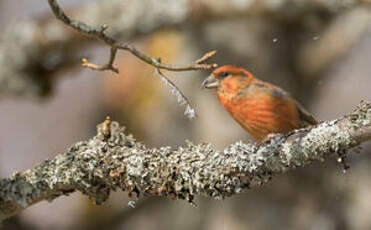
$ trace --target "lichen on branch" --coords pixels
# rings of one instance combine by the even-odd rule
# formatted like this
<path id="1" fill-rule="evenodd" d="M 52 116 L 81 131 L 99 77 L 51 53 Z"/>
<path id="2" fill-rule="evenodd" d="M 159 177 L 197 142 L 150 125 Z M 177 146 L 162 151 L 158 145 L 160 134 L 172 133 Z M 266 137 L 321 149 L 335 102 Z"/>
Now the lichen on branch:
<path id="1" fill-rule="evenodd" d="M 324 161 L 327 157 L 336 152 L 343 152 L 371 139 L 371 104 L 363 101 L 351 114 L 335 120 L 324 122 L 316 126 L 298 130 L 286 135 L 277 134 L 264 143 L 244 143 L 240 141 L 220 151 L 214 149 L 211 144 L 195 144 L 188 142 L 184 145 L 174 149 L 170 147 L 149 148 L 124 132 L 124 128 L 116 122 L 108 122 L 98 125 L 98 134 L 90 140 L 78 142 L 63 153 L 50 160 L 45 161 L 34 168 L 21 173 L 15 173 L 11 178 L 0 179 L 0 220 L 14 215 L 33 204 L 43 200 L 51 201 L 55 198 L 75 191 L 79 191 L 88 196 L 98 204 L 104 203 L 112 190 L 120 190 L 127 191 L 130 196 L 167 196 L 173 199 L 184 199 L 192 203 L 196 195 L 203 195 L 219 199 L 231 196 L 257 186 L 261 186 L 268 182 L 273 176 L 284 173 L 288 170 L 307 165 L 313 161 Z M 110 124 L 110 130 L 107 130 L 106 124 Z"/>

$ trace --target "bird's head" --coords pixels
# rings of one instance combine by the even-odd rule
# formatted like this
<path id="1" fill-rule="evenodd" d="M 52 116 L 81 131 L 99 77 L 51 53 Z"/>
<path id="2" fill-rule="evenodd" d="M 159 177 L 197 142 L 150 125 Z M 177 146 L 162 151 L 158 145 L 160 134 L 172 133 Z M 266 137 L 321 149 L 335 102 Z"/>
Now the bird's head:
<path id="1" fill-rule="evenodd" d="M 253 79 L 253 75 L 251 73 L 246 70 L 242 68 L 230 65 L 225 65 L 215 69 L 202 83 L 201 86 L 202 88 L 213 89 L 213 88 L 220 89 L 233 88 L 241 85 L 241 83 L 244 84 L 248 84 L 251 79 Z"/>

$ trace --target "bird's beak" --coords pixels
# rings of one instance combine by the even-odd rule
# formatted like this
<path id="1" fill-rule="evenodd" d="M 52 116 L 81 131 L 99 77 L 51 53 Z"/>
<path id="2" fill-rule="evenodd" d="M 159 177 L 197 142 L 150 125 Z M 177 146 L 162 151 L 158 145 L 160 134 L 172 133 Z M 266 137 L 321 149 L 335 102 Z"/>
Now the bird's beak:
<path id="1" fill-rule="evenodd" d="M 209 76 L 201 83 L 201 87 L 204 88 L 210 89 L 215 88 L 217 88 L 219 86 L 219 82 L 211 75 Z"/>

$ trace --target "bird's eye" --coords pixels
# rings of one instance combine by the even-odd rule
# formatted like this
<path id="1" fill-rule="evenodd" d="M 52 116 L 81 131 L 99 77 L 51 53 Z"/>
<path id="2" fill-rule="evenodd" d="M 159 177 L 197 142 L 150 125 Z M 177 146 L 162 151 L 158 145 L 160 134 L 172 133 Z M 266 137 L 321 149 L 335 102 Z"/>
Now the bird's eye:
<path id="1" fill-rule="evenodd" d="M 227 72 L 221 72 L 218 74 L 218 78 L 221 79 L 226 77 L 230 74 Z"/>

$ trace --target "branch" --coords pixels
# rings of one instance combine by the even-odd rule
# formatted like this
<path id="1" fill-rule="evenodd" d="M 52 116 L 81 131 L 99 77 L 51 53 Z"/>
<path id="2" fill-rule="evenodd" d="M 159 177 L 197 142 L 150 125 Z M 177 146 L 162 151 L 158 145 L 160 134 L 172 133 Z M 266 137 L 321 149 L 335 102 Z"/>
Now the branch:
<path id="1" fill-rule="evenodd" d="M 83 66 L 94 70 L 102 71 L 109 70 L 118 73 L 119 71 L 114 65 L 115 58 L 118 50 L 126 50 L 141 60 L 155 67 L 156 68 L 156 72 L 165 83 L 165 84 L 171 88 L 172 94 L 177 96 L 178 102 L 182 105 L 186 105 L 185 115 L 190 119 L 194 119 L 195 115 L 194 109 L 190 105 L 188 100 L 175 84 L 164 75 L 159 69 L 164 69 L 172 71 L 206 70 L 216 68 L 217 64 L 215 63 L 211 64 L 205 63 L 216 54 L 216 51 L 212 51 L 205 54 L 200 58 L 191 64 L 183 66 L 181 65 L 163 64 L 160 58 L 153 58 L 141 52 L 133 46 L 126 44 L 121 44 L 112 37 L 108 36 L 105 32 L 109 26 L 103 25 L 99 28 L 95 28 L 84 23 L 70 18 L 67 16 L 58 4 L 56 0 L 48 0 L 50 6 L 55 16 L 67 25 L 80 32 L 87 35 L 90 35 L 104 42 L 111 47 L 110 52 L 110 57 L 107 63 L 102 66 L 91 63 L 85 58 L 82 59 L 83 63 Z"/>
<path id="2" fill-rule="evenodd" d="M 119 71 L 113 65 L 117 50 L 125 50 L 129 52 L 141 60 L 159 69 L 164 69 L 172 71 L 180 71 L 201 70 L 205 70 L 215 68 L 217 67 L 217 64 L 210 64 L 195 62 L 188 65 L 183 66 L 181 65 L 165 64 L 157 61 L 157 59 L 149 56 L 141 52 L 133 46 L 126 44 L 122 44 L 117 41 L 112 37 L 108 36 L 105 32 L 109 26 L 103 25 L 99 28 L 96 28 L 88 25 L 83 22 L 72 19 L 67 16 L 59 5 L 58 6 L 57 0 L 48 0 L 50 6 L 55 16 L 60 20 L 67 25 L 80 32 L 87 35 L 90 35 L 104 42 L 111 47 L 110 53 L 110 57 L 109 61 L 105 64 L 101 66 L 94 64 L 90 63 L 85 59 L 83 59 L 83 66 L 96 70 L 111 70 L 117 73 Z M 207 59 L 211 58 L 215 53 L 215 51 L 212 55 L 208 55 Z M 204 62 L 207 60 L 205 58 Z M 206 57 L 206 54 L 203 56 Z M 211 54 L 211 52 L 207 53 Z"/>
<path id="3" fill-rule="evenodd" d="M 184 199 L 192 203 L 195 195 L 201 195 L 217 198 L 225 198 L 265 184 L 274 176 L 284 173 L 289 170 L 307 165 L 314 161 L 322 161 L 335 152 L 344 152 L 358 145 L 371 139 L 371 103 L 362 102 L 351 114 L 335 120 L 324 122 L 316 126 L 298 130 L 288 135 L 277 134 L 265 143 L 246 143 L 238 142 L 221 151 L 214 150 L 209 143 L 196 145 L 189 142 L 184 146 L 173 149 L 171 147 L 149 148 L 137 141 L 130 135 L 124 134 L 124 128 L 119 126 L 118 122 L 105 122 L 98 126 L 98 135 L 89 140 L 76 143 L 68 151 L 42 163 L 34 168 L 21 173 L 16 173 L 9 178 L 0 180 L 0 220 L 14 215 L 33 204 L 43 200 L 51 201 L 57 197 L 77 191 L 87 195 L 98 204 L 102 203 L 109 197 L 110 191 L 120 189 L 128 192 L 129 196 L 168 196 L 174 199 Z"/>

